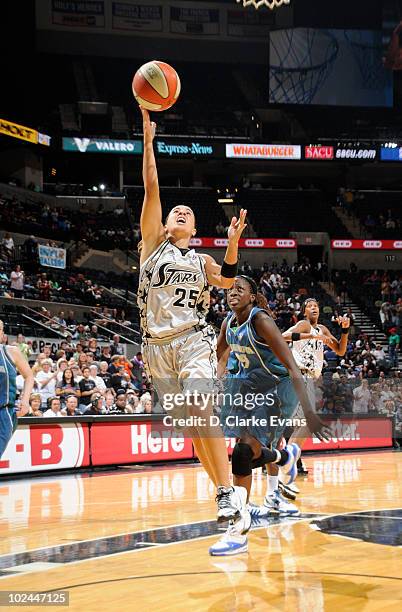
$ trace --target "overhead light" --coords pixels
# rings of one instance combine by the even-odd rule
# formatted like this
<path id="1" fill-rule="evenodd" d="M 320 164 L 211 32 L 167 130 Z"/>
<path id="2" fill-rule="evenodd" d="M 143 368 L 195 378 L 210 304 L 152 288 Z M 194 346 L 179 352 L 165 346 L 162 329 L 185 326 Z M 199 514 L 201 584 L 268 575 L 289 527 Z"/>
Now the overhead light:
<path id="1" fill-rule="evenodd" d="M 98 192 L 98 187 L 97 186 L 93 186 L 92 189 L 92 190 L 96 192 L 97 190 Z"/>
<path id="2" fill-rule="evenodd" d="M 99 189 L 102 191 L 104 191 L 106 187 L 105 188 L 105 184 L 101 183 L 99 186 Z"/>
<path id="3" fill-rule="evenodd" d="M 218 203 L 222 204 L 225 203 L 233 203 L 233 198 L 219 198 L 218 201 Z"/>

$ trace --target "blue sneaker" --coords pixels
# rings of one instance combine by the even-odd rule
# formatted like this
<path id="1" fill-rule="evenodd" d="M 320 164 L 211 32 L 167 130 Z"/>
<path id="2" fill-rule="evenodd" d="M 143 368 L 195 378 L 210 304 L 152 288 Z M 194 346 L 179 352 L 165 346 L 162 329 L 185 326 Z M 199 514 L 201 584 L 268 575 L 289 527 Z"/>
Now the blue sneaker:
<path id="1" fill-rule="evenodd" d="M 265 497 L 263 507 L 267 508 L 268 512 L 275 512 L 281 515 L 294 516 L 301 514 L 298 507 L 285 499 L 277 489 L 275 492 Z"/>
<path id="2" fill-rule="evenodd" d="M 232 524 L 228 528 L 219 540 L 209 548 L 209 554 L 212 556 L 229 556 L 243 553 L 248 551 L 248 542 L 247 535 L 241 535 Z"/>
<path id="3" fill-rule="evenodd" d="M 239 554 L 248 551 L 248 543 L 247 534 L 251 526 L 251 517 L 249 511 L 245 508 L 240 511 L 241 517 L 235 522 L 231 522 L 228 528 L 219 540 L 215 544 L 210 547 L 209 552 L 210 556 L 229 556 Z"/>
<path id="4" fill-rule="evenodd" d="M 281 475 L 280 479 L 284 485 L 288 485 L 294 482 L 297 476 L 297 463 L 299 458 L 301 454 L 301 450 L 296 443 L 292 443 L 287 445 L 285 449 L 289 454 L 289 458 L 286 464 L 280 467 L 280 471 Z"/>

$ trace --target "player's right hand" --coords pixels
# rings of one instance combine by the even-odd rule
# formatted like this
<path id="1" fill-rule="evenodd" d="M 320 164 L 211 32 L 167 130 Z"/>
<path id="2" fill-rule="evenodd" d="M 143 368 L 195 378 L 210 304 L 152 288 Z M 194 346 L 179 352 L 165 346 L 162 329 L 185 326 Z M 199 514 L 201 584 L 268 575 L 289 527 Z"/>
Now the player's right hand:
<path id="1" fill-rule="evenodd" d="M 312 412 L 306 415 L 307 426 L 313 436 L 317 437 L 320 441 L 328 441 L 332 438 L 332 433 L 328 426 L 319 418 L 317 414 Z"/>
<path id="2" fill-rule="evenodd" d="M 143 127 L 144 139 L 149 139 L 152 141 L 154 138 L 156 130 L 156 123 L 150 120 L 150 116 L 148 110 L 140 106 L 140 110 L 142 114 L 143 120 Z"/>

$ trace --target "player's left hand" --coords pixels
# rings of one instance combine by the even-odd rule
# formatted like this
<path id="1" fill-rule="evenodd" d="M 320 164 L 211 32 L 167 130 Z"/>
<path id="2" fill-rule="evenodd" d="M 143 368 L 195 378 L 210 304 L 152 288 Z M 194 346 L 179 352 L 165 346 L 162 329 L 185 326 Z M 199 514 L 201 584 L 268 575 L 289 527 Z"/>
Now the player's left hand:
<path id="1" fill-rule="evenodd" d="M 19 406 L 19 410 L 18 411 L 20 416 L 23 416 L 29 413 L 29 408 L 30 408 L 28 400 L 20 400 Z"/>
<path id="2" fill-rule="evenodd" d="M 230 226 L 228 230 L 228 236 L 229 240 L 237 242 L 240 238 L 243 231 L 247 226 L 245 222 L 246 217 L 247 213 L 247 210 L 241 208 L 239 219 L 235 217 L 232 218 Z"/>
<path id="3" fill-rule="evenodd" d="M 332 438 L 332 433 L 328 426 L 319 418 L 317 414 L 312 412 L 306 416 L 307 426 L 313 436 L 317 437 L 320 441 L 328 441 Z"/>
<path id="4" fill-rule="evenodd" d="M 349 328 L 350 326 L 350 318 L 346 315 L 342 315 L 344 316 L 338 316 L 336 319 L 337 323 L 343 328 Z"/>

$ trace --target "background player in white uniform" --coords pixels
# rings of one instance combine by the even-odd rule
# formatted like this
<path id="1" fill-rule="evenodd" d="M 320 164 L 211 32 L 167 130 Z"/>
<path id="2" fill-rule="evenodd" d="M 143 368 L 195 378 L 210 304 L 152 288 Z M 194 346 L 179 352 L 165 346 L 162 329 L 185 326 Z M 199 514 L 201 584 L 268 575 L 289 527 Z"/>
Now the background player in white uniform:
<path id="1" fill-rule="evenodd" d="M 307 298 L 302 306 L 302 313 L 305 318 L 284 332 L 283 336 L 286 341 L 291 343 L 291 349 L 296 362 L 302 372 L 310 401 L 315 408 L 316 401 L 315 386 L 317 380 L 321 377 L 324 360 L 324 345 L 329 346 L 338 356 L 344 356 L 347 347 L 350 319 L 345 315 L 336 319 L 341 328 L 341 339 L 337 340 L 331 333 L 326 326 L 318 323 L 320 312 L 318 301 L 314 298 Z M 292 435 L 293 441 L 297 440 L 301 449 L 307 435 L 301 430 L 296 430 Z M 302 416 L 300 405 L 295 416 Z"/>
<path id="2" fill-rule="evenodd" d="M 209 427 L 209 416 L 213 414 L 211 404 L 202 410 L 195 403 L 194 391 L 210 391 L 216 375 L 216 337 L 211 327 L 206 324 L 205 317 L 208 310 L 210 285 L 223 288 L 231 288 L 237 271 L 238 242 L 245 226 L 246 211 L 241 210 L 239 220 L 233 217 L 228 233 L 228 245 L 222 267 L 210 256 L 197 254 L 189 245 L 191 238 L 196 234 L 194 214 L 190 207 L 181 205 L 173 208 L 163 225 L 156 164 L 153 147 L 153 141 L 156 125 L 150 121 L 149 113 L 142 108 L 144 140 L 143 175 L 145 194 L 141 215 L 141 227 L 142 241 L 140 259 L 141 266 L 138 297 L 143 338 L 143 355 L 146 366 L 161 403 L 166 407 L 166 397 L 173 401 L 175 394 L 191 394 L 191 400 L 181 411 L 180 416 L 201 416 L 206 422 L 186 429 L 193 439 L 197 455 L 217 489 L 218 521 L 238 520 L 246 499 L 246 490 L 242 487 L 233 488 L 230 484 L 229 463 L 225 441 L 220 427 Z M 175 408 L 172 416 L 179 416 Z"/>

